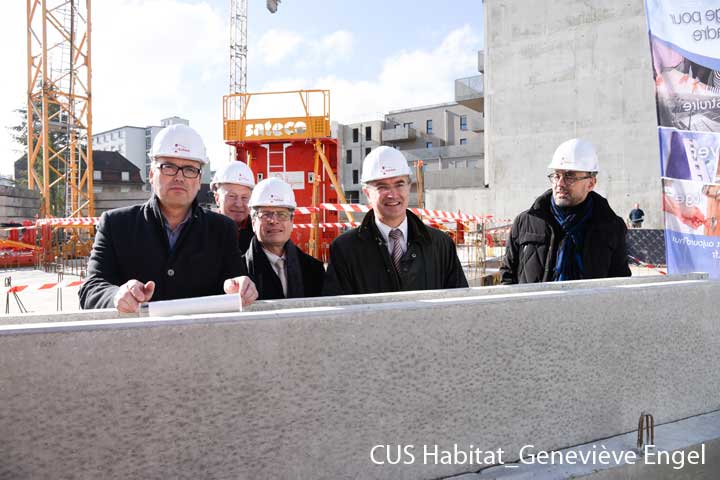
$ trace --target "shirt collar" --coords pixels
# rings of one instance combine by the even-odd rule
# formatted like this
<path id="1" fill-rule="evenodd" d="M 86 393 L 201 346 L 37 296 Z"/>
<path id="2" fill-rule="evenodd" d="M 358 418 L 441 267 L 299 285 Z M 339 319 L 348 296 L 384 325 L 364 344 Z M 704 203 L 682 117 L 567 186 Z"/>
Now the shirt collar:
<path id="1" fill-rule="evenodd" d="M 278 256 L 272 253 L 266 249 L 262 248 L 263 251 L 272 265 L 276 263 L 278 259 L 285 259 L 285 253 L 283 253 L 283 256 Z"/>
<path id="2" fill-rule="evenodd" d="M 187 213 L 185 217 L 178 225 L 174 230 L 171 230 L 171 229 L 166 218 L 164 214 L 160 211 L 163 224 L 164 227 L 169 231 L 177 231 L 185 225 L 188 221 L 192 213 L 192 208 L 190 208 Z"/>
<path id="3" fill-rule="evenodd" d="M 397 227 L 391 227 L 383 223 L 375 215 L 374 219 L 377 227 L 386 243 L 389 243 L 389 234 L 392 229 L 395 228 L 399 229 L 402 232 L 404 241 L 407 242 L 408 238 L 408 220 L 406 216 L 401 224 Z"/>

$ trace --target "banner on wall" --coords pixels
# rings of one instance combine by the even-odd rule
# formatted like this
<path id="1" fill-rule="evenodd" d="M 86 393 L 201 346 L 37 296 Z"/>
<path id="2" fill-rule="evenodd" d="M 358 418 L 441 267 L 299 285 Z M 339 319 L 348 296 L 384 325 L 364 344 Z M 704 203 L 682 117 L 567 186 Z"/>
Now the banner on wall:
<path id="1" fill-rule="evenodd" d="M 656 99 L 665 225 L 666 254 L 669 273 L 708 272 L 712 278 L 720 278 L 720 119 L 720 3 L 716 0 L 645 0 L 649 31 Z"/>

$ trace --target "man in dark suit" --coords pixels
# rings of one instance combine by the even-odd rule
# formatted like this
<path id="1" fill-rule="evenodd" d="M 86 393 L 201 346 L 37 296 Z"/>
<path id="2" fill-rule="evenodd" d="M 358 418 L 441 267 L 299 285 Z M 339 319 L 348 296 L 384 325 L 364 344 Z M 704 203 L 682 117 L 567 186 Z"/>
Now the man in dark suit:
<path id="1" fill-rule="evenodd" d="M 254 189 L 249 202 L 254 234 L 250 246 L 244 256 L 245 262 L 249 276 L 256 283 L 260 300 L 321 296 L 325 271 L 321 262 L 301 251 L 290 239 L 293 228 L 293 215 L 296 204 L 292 187 L 278 178 L 269 178 L 258 183 Z"/>
<path id="2" fill-rule="evenodd" d="M 244 306 L 252 303 L 258 296 L 253 282 L 244 273 L 241 254 L 237 247 L 237 230 L 233 221 L 223 215 L 205 210 L 199 206 L 196 197 L 200 187 L 201 168 L 207 161 L 204 144 L 198 133 L 186 125 L 171 125 L 158 133 L 153 143 L 151 154 L 153 160 L 149 176 L 154 193 L 148 203 L 112 210 L 103 214 L 99 223 L 88 265 L 88 278 L 79 290 L 80 304 L 83 309 L 115 308 L 120 312 L 135 313 L 143 302 L 239 292 Z"/>

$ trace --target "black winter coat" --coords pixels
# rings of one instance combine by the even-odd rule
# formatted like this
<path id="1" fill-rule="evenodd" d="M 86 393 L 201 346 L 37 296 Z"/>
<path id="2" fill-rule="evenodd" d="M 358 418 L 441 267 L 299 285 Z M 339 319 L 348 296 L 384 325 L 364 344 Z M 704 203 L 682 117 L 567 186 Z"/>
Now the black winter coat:
<path id="1" fill-rule="evenodd" d="M 248 274 L 255 284 L 259 294 L 258 300 L 312 297 L 321 296 L 325 272 L 323 263 L 298 249 L 290 240 L 285 244 L 286 258 L 286 269 L 288 280 L 288 293 L 285 297 L 280 280 L 257 238 L 253 236 L 249 248 L 243 257 Z"/>
<path id="2" fill-rule="evenodd" d="M 428 227 L 416 216 L 408 210 L 408 248 L 401 260 L 401 270 L 398 274 L 389 255 L 387 244 L 376 226 L 372 209 L 365 217 L 361 225 L 341 235 L 332 242 L 330 249 L 330 259 L 325 282 L 324 295 L 360 294 L 400 291 L 459 288 L 469 286 L 458 258 L 455 245 L 450 237 L 437 229 Z"/>
<path id="3" fill-rule="evenodd" d="M 227 217 L 204 209 L 193 203 L 191 216 L 181 232 L 172 254 L 170 254 L 167 234 L 164 228 L 157 198 L 153 195 L 147 203 L 105 212 L 100 219 L 88 265 L 88 278 L 79 291 L 81 308 L 88 309 L 114 307 L 113 299 L 120 285 L 132 279 L 144 282 L 152 280 L 157 284 L 151 300 L 164 300 L 222 294 L 224 280 L 242 275 L 244 271 L 241 254 L 237 247 L 237 229 L 235 223 Z"/>
<path id="4" fill-rule="evenodd" d="M 254 237 L 254 232 L 252 228 L 252 222 L 251 218 L 248 218 L 244 226 L 237 229 L 238 244 L 240 252 L 244 254 L 250 246 L 250 242 Z"/>
<path id="5" fill-rule="evenodd" d="M 547 282 L 554 280 L 554 272 L 557 255 L 558 236 L 562 234 L 560 227 L 552 216 L 550 202 L 553 191 L 549 190 L 535 200 L 532 207 L 515 218 L 506 245 L 506 253 L 501 270 L 502 284 Z M 627 229 L 623 220 L 614 213 L 606 199 L 594 192 L 589 192 L 593 199 L 593 213 L 588 221 L 582 257 L 585 271 L 583 279 L 631 276 L 631 272 L 628 266 L 625 239 Z"/>

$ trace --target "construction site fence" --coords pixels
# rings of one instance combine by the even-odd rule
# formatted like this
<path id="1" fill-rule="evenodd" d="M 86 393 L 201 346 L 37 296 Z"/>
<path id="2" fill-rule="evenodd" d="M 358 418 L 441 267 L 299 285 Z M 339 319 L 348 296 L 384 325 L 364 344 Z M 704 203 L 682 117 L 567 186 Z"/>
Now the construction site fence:
<path id="1" fill-rule="evenodd" d="M 80 278 L 85 278 L 87 274 L 88 257 L 75 257 L 71 258 L 65 257 L 55 257 L 53 261 L 47 262 L 43 262 L 40 256 L 38 256 L 38 262 L 36 265 L 36 269 L 41 270 L 47 273 L 56 273 L 60 274 L 59 280 L 63 280 L 62 275 L 69 275 L 76 276 Z"/>

